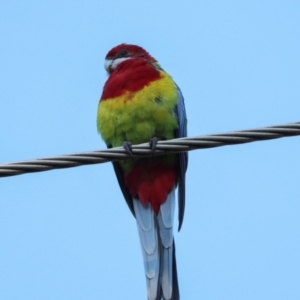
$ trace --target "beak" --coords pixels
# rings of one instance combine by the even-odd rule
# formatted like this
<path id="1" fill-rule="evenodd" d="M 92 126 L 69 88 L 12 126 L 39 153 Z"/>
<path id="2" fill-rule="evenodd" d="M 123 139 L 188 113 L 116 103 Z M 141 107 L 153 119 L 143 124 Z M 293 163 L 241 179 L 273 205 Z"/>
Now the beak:
<path id="1" fill-rule="evenodd" d="M 108 73 L 111 73 L 112 70 L 111 69 L 112 63 L 113 65 L 113 60 L 111 59 L 106 59 L 104 65 L 105 68 Z"/>

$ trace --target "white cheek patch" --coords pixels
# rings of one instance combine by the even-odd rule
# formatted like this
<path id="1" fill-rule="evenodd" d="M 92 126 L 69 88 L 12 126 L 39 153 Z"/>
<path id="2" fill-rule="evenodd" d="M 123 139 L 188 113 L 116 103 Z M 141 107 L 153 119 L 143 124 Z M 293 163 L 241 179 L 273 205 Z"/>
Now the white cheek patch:
<path id="1" fill-rule="evenodd" d="M 125 58 L 118 58 L 114 60 L 113 61 L 111 66 L 111 70 L 117 69 L 116 68 L 117 66 L 124 61 L 128 60 L 129 59 L 131 58 L 127 57 Z"/>
<path id="2" fill-rule="evenodd" d="M 106 71 L 110 73 L 111 71 L 115 70 L 118 65 L 123 62 L 131 58 L 127 57 L 125 58 L 118 58 L 114 60 L 109 59 L 105 60 L 105 62 L 104 66 L 106 70 Z"/>

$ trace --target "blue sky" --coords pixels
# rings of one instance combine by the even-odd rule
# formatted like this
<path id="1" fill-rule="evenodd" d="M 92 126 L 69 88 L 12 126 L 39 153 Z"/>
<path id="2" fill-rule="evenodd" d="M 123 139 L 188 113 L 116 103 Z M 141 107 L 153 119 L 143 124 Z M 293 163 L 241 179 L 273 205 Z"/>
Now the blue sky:
<path id="1" fill-rule="evenodd" d="M 0 92 L 1 110 L 0 127 L 1 149 L 0 163 L 106 148 L 96 130 L 96 110 L 106 75 L 103 65 L 104 57 L 110 48 L 122 42 L 135 43 L 147 49 L 173 77 L 184 93 L 189 122 L 187 127 L 191 136 L 300 121 L 300 1 L 130 1 L 0 1 Z M 270 141 L 191 152 L 187 180 L 187 204 L 185 218 L 181 232 L 176 234 L 178 270 L 182 299 L 300 299 L 300 198 L 299 169 L 300 138 L 294 137 Z M 146 290 L 141 253 L 135 223 L 123 199 L 110 164 L 103 164 L 0 179 L 0 299 L 146 299 Z"/>

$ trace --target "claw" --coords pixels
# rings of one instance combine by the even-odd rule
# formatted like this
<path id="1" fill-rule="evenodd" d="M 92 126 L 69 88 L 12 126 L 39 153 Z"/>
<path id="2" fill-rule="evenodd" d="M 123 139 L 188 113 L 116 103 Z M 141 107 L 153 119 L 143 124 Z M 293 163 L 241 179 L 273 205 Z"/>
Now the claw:
<path id="1" fill-rule="evenodd" d="M 156 150 L 157 142 L 160 140 L 156 137 L 154 137 L 150 139 L 149 143 L 150 147 L 153 152 Z"/>
<path id="2" fill-rule="evenodd" d="M 123 148 L 125 149 L 126 153 L 130 155 L 132 157 L 133 157 L 132 146 L 132 144 L 130 142 L 126 141 L 124 141 L 123 144 Z"/>

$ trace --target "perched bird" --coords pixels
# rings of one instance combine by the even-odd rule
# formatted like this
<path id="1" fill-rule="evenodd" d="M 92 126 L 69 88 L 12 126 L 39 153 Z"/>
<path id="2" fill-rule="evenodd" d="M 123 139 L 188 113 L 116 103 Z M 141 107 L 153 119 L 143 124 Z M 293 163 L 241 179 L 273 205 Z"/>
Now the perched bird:
<path id="1" fill-rule="evenodd" d="M 108 73 L 108 78 L 104 86 L 98 109 L 97 122 L 97 128 L 108 148 L 115 147 L 123 145 L 127 152 L 132 154 L 131 145 L 148 142 L 154 152 L 158 141 L 187 136 L 187 122 L 183 96 L 179 88 L 168 73 L 164 71 L 156 60 L 145 50 L 139 46 L 127 44 L 120 44 L 109 51 L 105 59 L 105 68 Z M 121 189 L 129 208 L 136 219 L 141 245 L 149 300 L 161 299 L 170 300 L 176 300 L 180 299 L 179 293 L 173 232 L 173 224 L 175 205 L 175 188 L 178 187 L 179 231 L 183 221 L 185 202 L 185 175 L 188 159 L 187 153 L 182 153 L 144 158 L 133 158 L 112 163 Z"/>

